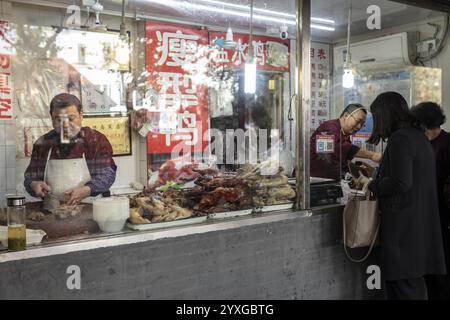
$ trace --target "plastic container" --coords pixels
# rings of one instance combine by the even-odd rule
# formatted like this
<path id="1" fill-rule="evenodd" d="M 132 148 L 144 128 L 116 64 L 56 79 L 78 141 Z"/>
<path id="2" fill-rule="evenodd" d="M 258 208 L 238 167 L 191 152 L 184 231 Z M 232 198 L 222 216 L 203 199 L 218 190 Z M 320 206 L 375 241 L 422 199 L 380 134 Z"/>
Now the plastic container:
<path id="1" fill-rule="evenodd" d="M 117 232 L 122 230 L 129 215 L 129 198 L 123 197 L 108 197 L 94 200 L 93 205 L 93 218 L 98 224 L 100 229 L 104 232 Z"/>

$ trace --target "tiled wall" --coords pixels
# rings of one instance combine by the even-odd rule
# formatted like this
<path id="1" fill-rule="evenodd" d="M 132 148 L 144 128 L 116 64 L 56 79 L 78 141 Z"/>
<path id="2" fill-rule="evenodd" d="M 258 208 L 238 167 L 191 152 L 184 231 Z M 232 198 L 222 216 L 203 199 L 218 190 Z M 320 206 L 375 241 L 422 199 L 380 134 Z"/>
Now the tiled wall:
<path id="1" fill-rule="evenodd" d="M 5 207 L 5 195 L 9 193 L 24 192 L 23 183 L 23 174 L 29 163 L 30 158 L 20 158 L 16 159 L 16 145 L 17 141 L 15 120 L 0 120 L 0 208 Z M 128 188 L 130 183 L 137 181 L 144 183 L 146 182 L 146 148 L 145 139 L 134 133 L 133 132 L 132 143 L 132 156 L 116 157 L 114 159 L 118 167 L 115 183 L 111 189 L 112 193 L 120 193 Z M 39 25 L 55 25 L 59 24 L 60 18 L 58 9 L 13 3 L 12 5 L 9 1 L 0 0 L 0 20 L 14 21 L 16 23 L 27 23 Z M 119 29 L 120 18 L 111 16 L 105 16 L 104 18 L 108 26 L 114 29 Z M 136 58 L 132 58 L 132 68 L 137 71 L 136 64 L 145 65 L 145 58 L 144 51 L 141 47 L 141 55 L 138 62 Z M 136 24 L 128 24 L 126 28 L 134 34 L 138 33 Z M 140 33 L 141 35 L 145 34 L 145 29 L 142 22 Z"/>

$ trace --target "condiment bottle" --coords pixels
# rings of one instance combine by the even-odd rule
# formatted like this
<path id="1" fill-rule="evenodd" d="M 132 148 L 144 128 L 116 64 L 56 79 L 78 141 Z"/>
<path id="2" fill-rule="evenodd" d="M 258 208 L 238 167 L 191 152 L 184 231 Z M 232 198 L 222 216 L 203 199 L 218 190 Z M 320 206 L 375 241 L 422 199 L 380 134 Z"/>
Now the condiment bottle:
<path id="1" fill-rule="evenodd" d="M 7 195 L 7 213 L 8 235 L 8 249 L 12 251 L 17 251 L 26 249 L 26 227 L 25 220 L 26 216 L 25 199 L 24 195 Z"/>

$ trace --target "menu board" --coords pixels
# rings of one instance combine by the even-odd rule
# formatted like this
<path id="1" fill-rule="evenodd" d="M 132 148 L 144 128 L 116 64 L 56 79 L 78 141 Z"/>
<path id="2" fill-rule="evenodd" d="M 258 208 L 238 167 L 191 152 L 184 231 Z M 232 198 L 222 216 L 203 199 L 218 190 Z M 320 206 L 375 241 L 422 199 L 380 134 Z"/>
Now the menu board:
<path id="1" fill-rule="evenodd" d="M 208 143 L 202 138 L 208 127 L 208 92 L 207 87 L 208 75 L 208 29 L 160 22 L 146 21 L 146 67 L 149 75 L 147 80 L 150 87 L 157 92 L 158 98 L 155 104 L 147 108 L 150 115 L 158 124 L 152 128 L 147 136 L 147 149 L 149 154 L 173 153 L 175 148 L 182 148 L 182 150 L 201 151 Z"/>
<path id="2" fill-rule="evenodd" d="M 310 50 L 311 62 L 311 124 L 310 128 L 312 132 L 318 128 L 320 124 L 330 119 L 330 92 L 331 88 L 330 65 L 330 46 L 327 44 L 312 42 Z"/>

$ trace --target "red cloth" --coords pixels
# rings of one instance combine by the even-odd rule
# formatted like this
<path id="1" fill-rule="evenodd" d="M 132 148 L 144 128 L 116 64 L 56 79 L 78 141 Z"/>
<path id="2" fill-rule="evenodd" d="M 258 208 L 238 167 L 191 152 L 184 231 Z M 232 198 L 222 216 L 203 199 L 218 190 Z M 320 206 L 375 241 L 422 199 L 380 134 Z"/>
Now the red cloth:
<path id="1" fill-rule="evenodd" d="M 340 180 L 342 173 L 347 171 L 347 160 L 351 160 L 359 150 L 359 148 L 351 143 L 350 137 L 346 137 L 342 134 L 339 120 L 334 119 L 324 122 L 316 129 L 310 138 L 310 175 L 313 177 L 319 177 Z M 334 136 L 334 152 L 330 153 L 316 153 L 316 141 L 318 135 Z"/>

